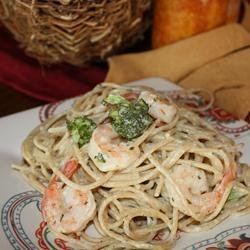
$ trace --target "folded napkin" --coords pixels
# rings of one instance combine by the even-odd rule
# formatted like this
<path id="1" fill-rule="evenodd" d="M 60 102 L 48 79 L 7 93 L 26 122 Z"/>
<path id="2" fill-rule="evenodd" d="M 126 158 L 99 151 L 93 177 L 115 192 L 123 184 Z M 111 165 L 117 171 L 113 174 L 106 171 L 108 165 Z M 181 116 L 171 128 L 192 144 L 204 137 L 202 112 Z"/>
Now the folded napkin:
<path id="1" fill-rule="evenodd" d="M 245 48 L 250 45 L 250 35 L 242 25 L 238 24 L 230 24 L 221 27 L 155 50 L 148 51 L 148 52 L 129 54 L 109 58 L 110 69 L 105 80 L 113 82 L 123 83 L 143 78 L 156 76 L 165 78 L 178 84 L 186 88 L 201 88 L 212 91 L 216 97 L 215 104 L 229 111 L 238 117 L 245 119 L 250 111 L 250 50 Z"/>

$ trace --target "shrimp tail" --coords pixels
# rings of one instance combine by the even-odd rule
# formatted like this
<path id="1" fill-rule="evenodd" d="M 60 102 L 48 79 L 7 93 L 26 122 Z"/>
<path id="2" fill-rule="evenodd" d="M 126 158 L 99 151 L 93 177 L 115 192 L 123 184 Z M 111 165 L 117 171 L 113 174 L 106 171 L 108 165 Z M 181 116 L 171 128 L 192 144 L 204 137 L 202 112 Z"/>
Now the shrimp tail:
<path id="1" fill-rule="evenodd" d="M 59 179 L 57 175 L 53 176 L 49 183 L 47 188 L 45 192 L 41 203 L 41 208 L 44 219 L 46 217 L 45 214 L 47 210 L 46 207 L 46 205 L 51 196 L 51 194 L 56 195 L 57 195 L 57 190 L 60 185 L 57 181 Z M 72 177 L 72 176 L 77 169 L 78 165 L 78 161 L 74 159 L 69 161 L 65 164 L 65 165 L 62 170 L 62 173 L 68 178 Z"/>
<path id="2" fill-rule="evenodd" d="M 65 165 L 62 171 L 64 175 L 68 178 L 71 178 L 77 169 L 78 167 L 78 161 L 75 159 L 68 161 Z"/>
<path id="3" fill-rule="evenodd" d="M 235 163 L 231 163 L 230 168 L 227 172 L 226 171 L 221 182 L 219 186 L 218 187 L 217 191 L 221 194 L 223 194 L 225 191 L 229 183 L 233 181 L 235 179 L 236 175 L 236 165 Z"/>

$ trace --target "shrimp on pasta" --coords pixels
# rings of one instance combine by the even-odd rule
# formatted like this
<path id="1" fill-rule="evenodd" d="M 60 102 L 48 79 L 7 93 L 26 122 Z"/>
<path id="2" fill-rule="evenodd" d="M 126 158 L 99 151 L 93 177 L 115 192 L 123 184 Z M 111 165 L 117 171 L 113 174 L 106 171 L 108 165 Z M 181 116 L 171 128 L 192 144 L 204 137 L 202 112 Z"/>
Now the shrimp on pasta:
<path id="1" fill-rule="evenodd" d="M 43 218 L 54 231 L 64 233 L 75 233 L 81 231 L 94 216 L 96 207 L 95 201 L 93 196 L 91 192 L 84 192 L 73 188 L 68 186 L 62 182 L 59 182 L 58 177 L 54 176 L 49 183 L 47 188 L 44 194 L 41 207 L 42 209 Z M 65 166 L 62 171 L 64 175 L 68 178 L 72 177 L 72 176 L 77 169 L 78 161 L 74 160 L 70 160 Z"/>
<path id="2" fill-rule="evenodd" d="M 130 148 L 128 143 L 122 142 L 117 133 L 112 128 L 111 124 L 104 124 L 98 126 L 94 132 L 91 138 L 89 148 L 89 156 L 100 170 L 105 171 L 116 170 L 125 168 L 134 162 L 140 156 L 140 152 L 139 148 Z"/>
<path id="3" fill-rule="evenodd" d="M 178 165 L 173 168 L 172 174 L 170 174 L 173 179 L 176 183 L 181 192 L 191 205 L 194 211 L 199 213 L 203 215 L 207 215 L 211 213 L 215 210 L 219 203 L 222 198 L 225 191 L 229 185 L 235 178 L 235 169 L 231 169 L 226 172 L 225 173 L 220 183 L 215 186 L 214 190 L 210 191 L 208 180 L 204 171 L 200 169 L 195 168 L 191 166 Z M 182 207 L 175 202 L 173 197 L 170 198 L 172 204 L 177 207 L 182 211 Z"/>

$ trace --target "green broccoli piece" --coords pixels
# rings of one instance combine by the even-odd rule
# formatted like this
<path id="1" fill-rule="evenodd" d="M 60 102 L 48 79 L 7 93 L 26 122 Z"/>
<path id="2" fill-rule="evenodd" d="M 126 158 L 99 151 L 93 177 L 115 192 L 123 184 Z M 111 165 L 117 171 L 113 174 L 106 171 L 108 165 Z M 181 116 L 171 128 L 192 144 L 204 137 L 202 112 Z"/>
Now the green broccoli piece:
<path id="1" fill-rule="evenodd" d="M 130 104 L 130 102 L 123 97 L 119 95 L 110 94 L 106 99 L 104 99 L 103 103 L 105 104 L 107 103 L 112 105 L 116 105 L 129 106 Z"/>
<path id="2" fill-rule="evenodd" d="M 236 201 L 240 199 L 244 196 L 248 194 L 248 192 L 244 189 L 240 187 L 236 186 L 234 186 L 231 191 L 227 199 L 227 201 Z"/>
<path id="3" fill-rule="evenodd" d="M 133 102 L 130 102 L 124 98 L 118 95 L 109 95 L 104 101 L 108 103 L 113 105 L 109 113 L 109 117 L 111 118 L 112 122 L 112 126 L 114 129 L 121 137 L 131 140 L 138 137 L 143 134 L 143 132 L 153 123 L 153 119 L 148 113 L 148 106 L 144 100 L 140 99 Z"/>
<path id="4" fill-rule="evenodd" d="M 77 143 L 80 148 L 89 142 L 93 132 L 95 130 L 96 126 L 95 122 L 85 116 L 80 116 L 75 118 L 71 121 L 67 121 L 67 127 L 71 135 L 74 142 Z"/>
<path id="5" fill-rule="evenodd" d="M 239 193 L 236 191 L 232 189 L 227 199 L 227 201 L 238 200 L 239 198 Z"/>

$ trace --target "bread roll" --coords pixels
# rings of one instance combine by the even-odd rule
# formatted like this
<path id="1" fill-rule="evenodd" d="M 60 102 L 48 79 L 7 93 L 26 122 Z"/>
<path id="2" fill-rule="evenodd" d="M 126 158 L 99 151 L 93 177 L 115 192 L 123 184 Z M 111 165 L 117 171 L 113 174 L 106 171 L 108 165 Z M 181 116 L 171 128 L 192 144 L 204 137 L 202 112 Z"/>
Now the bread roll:
<path id="1" fill-rule="evenodd" d="M 240 2 L 240 0 L 154 0 L 154 14 L 152 38 L 152 42 L 153 48 L 156 48 L 196 34 L 224 24 L 229 21 L 237 21 Z"/>

